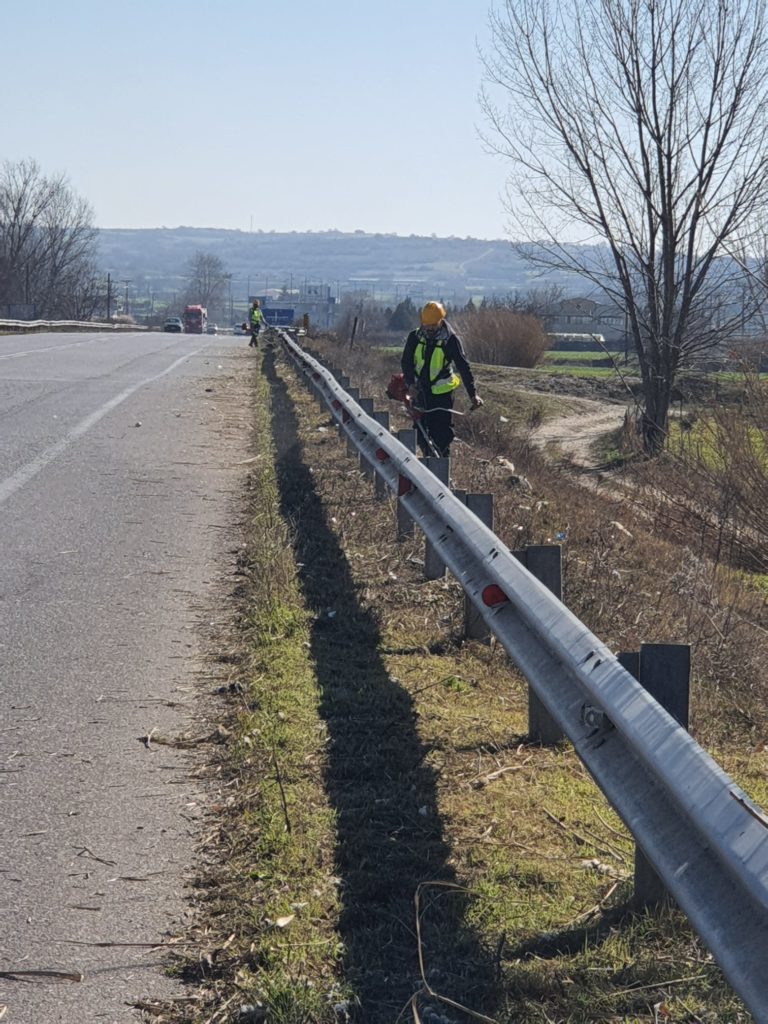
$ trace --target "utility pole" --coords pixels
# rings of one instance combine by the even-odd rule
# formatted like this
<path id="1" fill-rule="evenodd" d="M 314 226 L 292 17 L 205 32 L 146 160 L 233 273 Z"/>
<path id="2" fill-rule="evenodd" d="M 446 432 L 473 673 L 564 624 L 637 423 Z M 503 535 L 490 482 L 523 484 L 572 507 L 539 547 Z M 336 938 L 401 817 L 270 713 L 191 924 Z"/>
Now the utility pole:
<path id="1" fill-rule="evenodd" d="M 125 314 L 128 315 L 129 314 L 128 295 L 128 286 L 132 283 L 132 279 L 121 279 L 121 283 L 125 285 L 125 297 L 124 306 Z"/>
<path id="2" fill-rule="evenodd" d="M 111 274 L 112 273 L 108 273 L 107 278 L 107 288 L 106 311 L 106 316 L 108 322 L 111 316 L 112 283 Z"/>

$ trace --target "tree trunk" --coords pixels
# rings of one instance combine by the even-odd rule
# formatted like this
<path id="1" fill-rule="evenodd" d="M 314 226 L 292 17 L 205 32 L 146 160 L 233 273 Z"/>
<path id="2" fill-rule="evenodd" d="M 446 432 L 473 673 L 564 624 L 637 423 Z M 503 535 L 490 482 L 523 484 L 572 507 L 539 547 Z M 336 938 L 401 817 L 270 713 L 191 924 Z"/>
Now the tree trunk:
<path id="1" fill-rule="evenodd" d="M 660 377 L 652 377 L 644 382 L 644 407 L 641 419 L 641 434 L 645 453 L 650 457 L 654 457 L 660 454 L 664 447 L 668 431 L 669 415 L 669 410 L 671 399 L 671 387 L 668 379 Z"/>

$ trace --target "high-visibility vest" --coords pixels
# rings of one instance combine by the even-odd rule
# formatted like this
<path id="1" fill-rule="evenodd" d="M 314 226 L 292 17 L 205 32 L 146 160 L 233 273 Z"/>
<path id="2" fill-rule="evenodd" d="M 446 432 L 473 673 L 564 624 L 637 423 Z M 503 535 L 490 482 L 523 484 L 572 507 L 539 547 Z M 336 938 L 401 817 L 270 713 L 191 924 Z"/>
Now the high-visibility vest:
<path id="1" fill-rule="evenodd" d="M 429 376 L 430 389 L 433 394 L 445 394 L 457 388 L 460 383 L 460 377 L 451 368 L 451 364 L 447 361 L 442 343 L 438 340 L 435 344 L 430 357 Z M 414 366 L 417 378 L 421 379 L 425 364 L 428 341 L 420 331 L 414 351 Z"/>
<path id="2" fill-rule="evenodd" d="M 262 318 L 262 311 L 258 308 L 252 308 L 250 312 L 250 321 L 252 327 L 257 327 L 261 324 Z"/>

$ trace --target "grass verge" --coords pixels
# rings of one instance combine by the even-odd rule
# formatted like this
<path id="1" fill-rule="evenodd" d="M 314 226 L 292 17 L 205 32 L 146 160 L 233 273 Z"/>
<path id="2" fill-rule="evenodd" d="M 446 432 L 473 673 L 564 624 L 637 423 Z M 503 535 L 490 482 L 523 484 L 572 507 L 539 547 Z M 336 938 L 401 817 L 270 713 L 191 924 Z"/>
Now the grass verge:
<path id="1" fill-rule="evenodd" d="M 224 786 L 205 853 L 211 864 L 201 883 L 200 953 L 185 966 L 202 987 L 202 1001 L 178 1019 L 215 1024 L 252 1020 L 291 1024 L 343 1022 L 453 1024 L 472 1019 L 539 1024 L 585 1024 L 589 1021 L 736 1024 L 750 1020 L 706 951 L 676 909 L 640 913 L 631 906 L 632 842 L 569 747 L 542 749 L 526 741 L 526 688 L 499 648 L 462 640 L 462 594 L 453 580 L 424 581 L 419 537 L 395 542 L 392 501 L 377 502 L 355 462 L 348 458 L 325 411 L 318 411 L 285 368 L 266 353 L 255 393 L 255 456 L 247 548 L 242 561 L 235 711 Z M 507 541 L 547 542 L 559 531 L 566 539 L 566 596 L 577 614 L 623 650 L 633 645 L 623 618 L 638 625 L 630 597 L 651 549 L 637 524 L 621 513 L 638 540 L 617 520 L 618 511 L 563 480 L 531 473 L 531 492 L 507 494 L 491 458 L 458 446 L 455 471 L 459 484 L 477 491 L 482 483 L 499 494 L 497 530 Z M 766 754 L 728 743 L 728 765 L 760 800 Z M 660 577 L 641 629 L 663 619 Z M 672 575 L 670 555 L 655 542 L 654 565 L 663 554 Z M 668 584 L 678 601 L 682 590 L 679 576 Z"/>

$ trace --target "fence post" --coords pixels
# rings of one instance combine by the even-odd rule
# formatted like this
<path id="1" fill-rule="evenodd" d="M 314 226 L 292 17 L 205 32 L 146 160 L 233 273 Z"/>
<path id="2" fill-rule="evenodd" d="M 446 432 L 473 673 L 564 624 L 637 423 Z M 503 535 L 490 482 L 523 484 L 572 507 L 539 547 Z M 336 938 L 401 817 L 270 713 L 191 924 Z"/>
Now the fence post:
<path id="1" fill-rule="evenodd" d="M 687 730 L 689 719 L 690 646 L 683 644 L 641 644 L 640 652 L 623 652 L 617 655 L 619 663 L 637 679 L 646 691 Z M 634 901 L 637 906 L 654 906 L 662 903 L 670 897 L 665 886 L 640 848 L 636 844 L 634 864 Z"/>
<path id="2" fill-rule="evenodd" d="M 386 497 L 388 488 L 384 479 L 379 473 L 375 473 L 375 496 L 378 500 L 382 500 Z M 390 413 L 387 411 L 376 411 L 373 415 L 377 423 L 388 432 L 390 428 Z"/>
<path id="3" fill-rule="evenodd" d="M 526 566 L 530 573 L 550 590 L 557 599 L 562 600 L 562 551 L 560 545 L 529 545 L 522 551 L 512 553 Z M 565 738 L 565 734 L 529 684 L 528 689 L 528 739 L 546 746 L 557 744 Z"/>
<path id="4" fill-rule="evenodd" d="M 426 579 L 440 579 L 446 575 L 446 566 L 430 542 L 425 540 L 425 556 L 424 571 Z M 448 487 L 450 475 L 450 458 L 430 457 L 423 459 L 426 468 L 430 470 L 437 479 Z"/>
<path id="5" fill-rule="evenodd" d="M 397 506 L 397 535 L 398 539 L 403 539 L 407 537 L 412 537 L 414 533 L 414 522 L 398 497 Z M 415 427 L 397 430 L 397 437 L 401 444 L 411 453 L 415 453 L 416 449 L 416 434 Z"/>
<path id="6" fill-rule="evenodd" d="M 491 633 L 483 617 L 468 596 L 465 593 L 464 604 L 464 633 L 467 638 L 475 639 L 485 642 L 490 640 Z M 477 516 L 483 524 L 493 530 L 493 494 L 470 493 L 466 495 L 465 502 L 467 508 Z"/>

